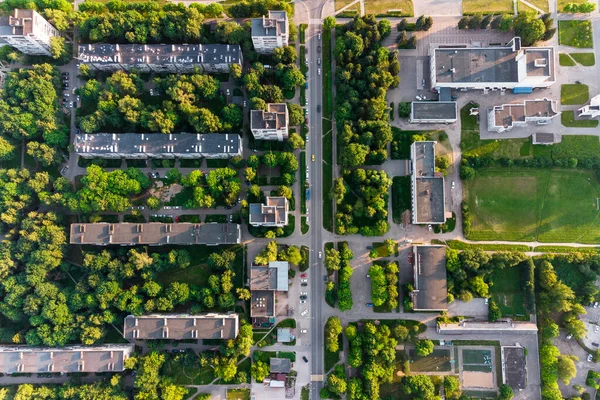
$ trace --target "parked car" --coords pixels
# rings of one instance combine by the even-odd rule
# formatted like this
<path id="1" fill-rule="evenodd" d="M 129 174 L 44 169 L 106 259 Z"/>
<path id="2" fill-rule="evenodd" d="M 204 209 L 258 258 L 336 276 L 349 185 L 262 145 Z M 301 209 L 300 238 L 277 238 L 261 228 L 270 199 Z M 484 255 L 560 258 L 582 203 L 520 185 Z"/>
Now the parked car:
<path id="1" fill-rule="evenodd" d="M 456 188 L 455 187 L 455 183 L 453 180 L 451 184 L 452 189 Z"/>
<path id="2" fill-rule="evenodd" d="M 318 46 L 317 49 L 318 53 L 321 53 L 321 46 Z"/>
<path id="3" fill-rule="evenodd" d="M 319 41 L 320 39 L 321 41 L 321 33 L 318 33 L 317 37 Z"/>
<path id="4" fill-rule="evenodd" d="M 303 295 L 301 297 L 300 295 L 300 300 L 307 300 L 307 296 Z"/>
<path id="5" fill-rule="evenodd" d="M 304 304 L 308 301 L 304 300 L 300 300 L 299 302 L 300 304 Z"/>
<path id="6" fill-rule="evenodd" d="M 321 259 L 322 259 L 322 253 L 320 250 L 318 253 L 318 258 Z"/>
<path id="7" fill-rule="evenodd" d="M 315 157 L 314 153 L 311 157 L 313 163 L 315 161 Z"/>
<path id="8" fill-rule="evenodd" d="M 307 332 L 307 330 L 305 329 L 301 329 L 300 332 L 302 334 L 306 334 Z"/>
<path id="9" fill-rule="evenodd" d="M 592 342 L 592 345 L 596 347 L 599 347 L 599 344 L 595 342 Z"/>
<path id="10" fill-rule="evenodd" d="M 321 111 L 321 105 L 317 105 L 317 112 L 320 113 Z"/>
<path id="11" fill-rule="evenodd" d="M 302 358 L 306 364 L 307 362 L 308 364 L 308 360 L 306 356 L 303 356 Z"/>
<path id="12" fill-rule="evenodd" d="M 366 303 L 366 306 L 368 307 L 372 307 L 375 305 L 372 303 Z"/>
<path id="13" fill-rule="evenodd" d="M 489 303 L 489 298 L 485 298 L 485 305 L 488 305 Z"/>
<path id="14" fill-rule="evenodd" d="M 302 278 L 306 278 L 307 277 L 307 273 L 304 273 L 299 276 Z"/>
<path id="15" fill-rule="evenodd" d="M 600 326 L 596 325 L 594 328 L 594 332 L 598 332 L 600 330 Z"/>
<path id="16" fill-rule="evenodd" d="M 318 72 L 317 70 L 319 77 L 321 74 L 321 70 L 322 69 L 318 68 Z"/>
<path id="17" fill-rule="evenodd" d="M 306 316 L 308 314 L 308 310 L 305 310 L 301 312 L 301 316 Z"/>
<path id="18" fill-rule="evenodd" d="M 432 224 L 428 225 L 428 231 L 431 232 L 432 230 L 432 225 L 430 225 Z"/>
<path id="19" fill-rule="evenodd" d="M 571 334 L 570 334 L 566 336 L 567 341 L 568 340 L 572 339 L 573 335 Z"/>
<path id="20" fill-rule="evenodd" d="M 308 286 L 308 283 L 301 283 L 301 286 L 305 287 Z"/>
<path id="21" fill-rule="evenodd" d="M 321 65 L 321 58 L 319 57 L 317 61 L 318 65 Z"/>
<path id="22" fill-rule="evenodd" d="M 593 360 L 593 355 L 591 354 L 589 354 L 587 358 L 587 361 L 590 362 Z"/>
<path id="23" fill-rule="evenodd" d="M 308 295 L 308 293 L 306 292 L 300 292 L 300 295 Z"/>
<path id="24" fill-rule="evenodd" d="M 308 279 L 301 279 L 301 283 L 308 283 L 307 280 Z"/>
<path id="25" fill-rule="evenodd" d="M 327 281 L 327 275 L 324 275 L 323 277 L 324 281 Z"/>

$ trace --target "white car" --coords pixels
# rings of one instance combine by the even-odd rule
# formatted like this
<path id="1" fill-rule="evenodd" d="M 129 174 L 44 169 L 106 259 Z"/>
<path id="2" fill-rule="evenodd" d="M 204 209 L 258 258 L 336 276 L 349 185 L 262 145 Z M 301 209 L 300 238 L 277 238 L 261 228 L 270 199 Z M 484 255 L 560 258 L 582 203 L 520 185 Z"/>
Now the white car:
<path id="1" fill-rule="evenodd" d="M 488 305 L 489 303 L 489 298 L 485 298 L 485 305 Z"/>
<path id="2" fill-rule="evenodd" d="M 317 38 L 318 36 L 318 40 L 321 40 L 321 33 L 318 33 Z"/>
<path id="3" fill-rule="evenodd" d="M 589 354 L 587 358 L 587 361 L 590 362 L 593 360 L 593 355 L 591 354 Z"/>
<path id="4" fill-rule="evenodd" d="M 321 74 L 321 70 L 319 67 L 318 72 L 319 77 Z"/>
<path id="5" fill-rule="evenodd" d="M 431 233 L 432 229 L 432 225 L 428 225 L 428 231 L 430 231 Z"/>
<path id="6" fill-rule="evenodd" d="M 230 93 L 230 89 L 228 87 L 226 90 L 226 93 L 229 97 Z"/>
<path id="7" fill-rule="evenodd" d="M 306 316 L 308 314 L 308 310 L 305 310 L 301 312 L 301 316 Z"/>
<path id="8" fill-rule="evenodd" d="M 69 102 L 69 107 L 72 108 L 73 108 L 73 102 Z"/>
<path id="9" fill-rule="evenodd" d="M 600 330 L 600 326 L 596 325 L 594 329 L 594 332 L 598 332 Z"/>
<path id="10" fill-rule="evenodd" d="M 299 300 L 300 304 L 304 304 L 308 301 L 304 300 L 300 300 L 300 302 Z"/>
<path id="11" fill-rule="evenodd" d="M 451 184 L 452 189 L 456 188 L 455 187 L 455 183 L 453 180 Z"/>
<path id="12" fill-rule="evenodd" d="M 321 259 L 322 257 L 322 253 L 320 250 L 318 253 L 318 258 Z"/>
<path id="13" fill-rule="evenodd" d="M 308 295 L 308 293 L 306 292 L 300 292 L 300 295 Z"/>
<path id="14" fill-rule="evenodd" d="M 300 333 L 305 334 L 307 333 L 307 330 L 306 329 L 302 329 L 301 328 Z"/>
<path id="15" fill-rule="evenodd" d="M 301 279 L 301 283 L 308 283 L 307 279 Z"/>

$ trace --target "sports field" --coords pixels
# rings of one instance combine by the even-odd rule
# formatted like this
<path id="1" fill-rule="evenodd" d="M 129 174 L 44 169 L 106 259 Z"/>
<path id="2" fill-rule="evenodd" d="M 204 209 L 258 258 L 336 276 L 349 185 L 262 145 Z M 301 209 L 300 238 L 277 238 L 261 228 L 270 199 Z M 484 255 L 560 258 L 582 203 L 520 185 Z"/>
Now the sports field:
<path id="1" fill-rule="evenodd" d="M 410 368 L 412 372 L 448 372 L 453 371 L 451 359 L 451 349 L 434 349 L 430 355 L 423 357 L 418 356 L 415 349 L 411 349 L 408 351 L 408 355 L 410 362 Z"/>
<path id="2" fill-rule="evenodd" d="M 474 179 L 465 183 L 465 197 L 472 215 L 470 240 L 497 240 L 559 242 L 600 243 L 600 187 L 591 171 L 512 168 L 508 169 L 492 168 L 478 170 Z"/>

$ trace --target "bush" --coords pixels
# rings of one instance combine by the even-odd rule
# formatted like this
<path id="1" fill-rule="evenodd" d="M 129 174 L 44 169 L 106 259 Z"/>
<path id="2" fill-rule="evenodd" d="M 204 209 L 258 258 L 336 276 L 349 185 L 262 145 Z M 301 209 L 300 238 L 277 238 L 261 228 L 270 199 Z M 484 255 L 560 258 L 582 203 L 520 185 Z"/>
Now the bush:
<path id="1" fill-rule="evenodd" d="M 482 18 L 481 14 L 475 14 L 469 18 L 468 25 L 469 29 L 480 29 L 482 22 L 483 19 Z"/>
<path id="2" fill-rule="evenodd" d="M 468 27 L 469 18 L 465 16 L 460 19 L 458 23 L 458 27 L 460 30 L 467 29 Z"/>
<path id="3" fill-rule="evenodd" d="M 410 117 L 411 109 L 411 103 L 409 102 L 402 102 L 398 104 L 398 114 L 400 118 L 406 118 Z"/>
<path id="4" fill-rule="evenodd" d="M 494 322 L 503 317 L 500 309 L 494 300 L 490 299 L 488 302 L 489 314 L 489 320 L 490 322 Z"/>
<path id="5" fill-rule="evenodd" d="M 407 21 L 404 17 L 403 19 L 401 19 L 397 26 L 398 33 L 406 30 L 407 28 Z"/>

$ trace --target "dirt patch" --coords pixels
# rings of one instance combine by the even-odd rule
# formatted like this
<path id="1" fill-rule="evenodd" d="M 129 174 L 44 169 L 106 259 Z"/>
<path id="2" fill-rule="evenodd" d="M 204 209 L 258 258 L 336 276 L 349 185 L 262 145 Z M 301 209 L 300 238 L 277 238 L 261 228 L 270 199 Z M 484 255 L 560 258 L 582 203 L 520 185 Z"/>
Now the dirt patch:
<path id="1" fill-rule="evenodd" d="M 491 373 L 481 372 L 463 371 L 461 375 L 462 375 L 462 386 L 465 388 L 494 389 L 493 374 Z"/>
<path id="2" fill-rule="evenodd" d="M 160 201 L 165 203 L 170 201 L 172 198 L 183 190 L 183 187 L 179 184 L 176 183 L 171 185 L 165 186 L 162 181 L 157 181 L 154 185 L 149 191 L 149 194 L 160 199 Z"/>

